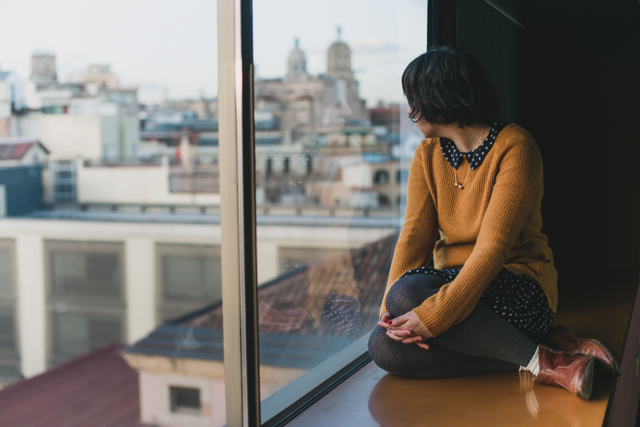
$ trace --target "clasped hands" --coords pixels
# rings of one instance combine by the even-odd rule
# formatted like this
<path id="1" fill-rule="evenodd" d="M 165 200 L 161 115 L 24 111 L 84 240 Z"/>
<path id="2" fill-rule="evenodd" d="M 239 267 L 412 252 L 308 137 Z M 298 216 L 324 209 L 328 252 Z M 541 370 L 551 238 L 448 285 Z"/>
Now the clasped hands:
<path id="1" fill-rule="evenodd" d="M 428 351 L 429 346 L 425 341 L 432 336 L 428 330 L 413 311 L 409 312 L 392 320 L 389 312 L 384 312 L 377 324 L 387 330 L 386 335 L 393 340 L 407 344 L 415 344 Z"/>

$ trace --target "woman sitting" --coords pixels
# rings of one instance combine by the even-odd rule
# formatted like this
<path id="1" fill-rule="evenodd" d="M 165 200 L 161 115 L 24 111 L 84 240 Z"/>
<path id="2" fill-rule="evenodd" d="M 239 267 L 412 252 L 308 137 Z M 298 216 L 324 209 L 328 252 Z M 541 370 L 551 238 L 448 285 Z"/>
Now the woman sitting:
<path id="1" fill-rule="evenodd" d="M 532 136 L 519 126 L 496 118 L 498 106 L 496 92 L 478 62 L 466 53 L 452 48 L 435 48 L 411 61 L 403 73 L 402 86 L 409 105 L 408 114 L 425 137 L 415 152 L 408 181 L 406 215 L 393 260 L 377 326 L 370 337 L 369 350 L 376 364 L 390 373 L 413 378 L 441 378 L 520 370 L 532 372 L 537 383 L 563 387 L 584 399 L 590 399 L 595 359 L 600 362 L 613 374 L 619 373 L 616 361 L 599 341 L 576 339 L 571 331 L 561 326 L 551 329 L 557 304 L 557 274 L 546 236 L 542 233 L 541 202 L 543 194 L 543 168 L 540 152 Z"/>

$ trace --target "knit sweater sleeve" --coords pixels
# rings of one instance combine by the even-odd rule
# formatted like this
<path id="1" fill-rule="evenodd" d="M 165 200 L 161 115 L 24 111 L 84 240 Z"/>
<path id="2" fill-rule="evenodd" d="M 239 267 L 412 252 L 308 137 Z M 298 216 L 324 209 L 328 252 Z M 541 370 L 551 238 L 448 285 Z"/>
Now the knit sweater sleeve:
<path id="1" fill-rule="evenodd" d="M 380 311 L 380 316 L 387 311 L 386 302 L 387 293 L 394 282 L 410 269 L 428 265 L 433 253 L 437 236 L 437 215 L 433 197 L 429 190 L 427 183 L 428 172 L 425 163 L 424 142 L 418 146 L 411 164 L 407 187 L 407 202 L 405 220 L 395 250 Z"/>
<path id="2" fill-rule="evenodd" d="M 519 133 L 505 147 L 499 154 L 500 158 L 489 202 L 483 218 L 474 248 L 455 279 L 441 288 L 439 292 L 426 300 L 413 310 L 434 337 L 465 319 L 471 312 L 479 301 L 481 295 L 506 262 L 507 258 L 531 211 L 537 191 L 542 187 L 542 160 L 537 146 L 530 135 Z"/>

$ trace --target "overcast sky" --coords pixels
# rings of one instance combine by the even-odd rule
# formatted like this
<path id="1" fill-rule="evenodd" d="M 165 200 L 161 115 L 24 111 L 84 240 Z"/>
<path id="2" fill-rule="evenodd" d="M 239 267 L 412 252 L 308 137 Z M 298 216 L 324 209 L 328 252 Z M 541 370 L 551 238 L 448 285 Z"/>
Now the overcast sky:
<path id="1" fill-rule="evenodd" d="M 210 0 L 111 0 L 107 1 L 67 0 L 3 0 L 0 7 L 4 19 L 0 29 L 0 69 L 15 71 L 25 81 L 30 73 L 30 56 L 36 49 L 56 53 L 59 80 L 66 81 L 73 73 L 82 71 L 91 63 L 110 64 L 123 85 L 138 85 L 142 102 L 150 102 L 161 99 L 165 93 L 172 99 L 198 97 L 201 92 L 208 97 L 217 95 L 217 2 Z M 261 77 L 282 77 L 286 72 L 287 59 L 297 37 L 307 57 L 308 71 L 314 75 L 326 71 L 326 50 L 337 37 L 335 28 L 342 27 L 342 39 L 352 48 L 352 66 L 359 81 L 361 96 L 371 104 L 378 100 L 397 101 L 402 97 L 399 80 L 402 70 L 407 63 L 426 49 L 426 0 L 254 0 L 254 51 L 257 75 Z"/>

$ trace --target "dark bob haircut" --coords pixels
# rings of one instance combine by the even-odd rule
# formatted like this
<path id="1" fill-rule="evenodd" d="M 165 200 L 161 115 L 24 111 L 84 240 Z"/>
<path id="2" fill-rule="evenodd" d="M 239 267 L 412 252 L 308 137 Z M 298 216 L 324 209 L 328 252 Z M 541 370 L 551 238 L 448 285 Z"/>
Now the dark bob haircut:
<path id="1" fill-rule="evenodd" d="M 499 107 L 496 91 L 478 62 L 468 54 L 455 48 L 443 47 L 435 47 L 413 60 L 405 69 L 402 76 L 403 91 L 411 108 L 410 118 L 414 121 L 424 118 L 427 122 L 444 124 L 457 123 L 461 128 L 477 123 L 488 125 L 496 116 Z"/>

